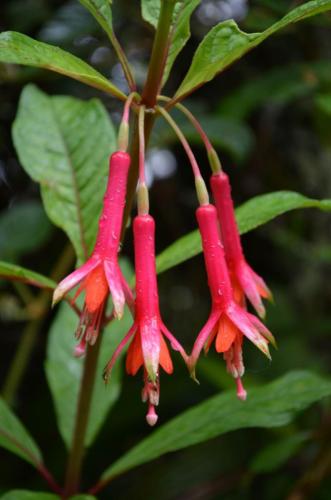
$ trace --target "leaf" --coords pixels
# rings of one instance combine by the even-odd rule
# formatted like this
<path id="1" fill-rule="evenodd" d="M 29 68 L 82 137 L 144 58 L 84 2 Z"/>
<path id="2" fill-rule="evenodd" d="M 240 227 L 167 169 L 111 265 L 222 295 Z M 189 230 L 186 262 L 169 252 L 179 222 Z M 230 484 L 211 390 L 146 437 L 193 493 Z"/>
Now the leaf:
<path id="1" fill-rule="evenodd" d="M 163 86 L 167 80 L 172 67 L 178 55 L 186 44 L 190 37 L 190 20 L 192 13 L 199 4 L 201 0 L 192 0 L 187 3 L 183 2 L 180 10 L 179 10 L 173 23 L 171 40 L 168 54 L 163 77 Z"/>
<path id="2" fill-rule="evenodd" d="M 59 48 L 33 39 L 21 33 L 8 31 L 0 33 L 0 61 L 3 62 L 38 67 L 50 70 L 70 77 L 81 82 L 109 93 L 122 100 L 125 100 L 125 95 L 105 77 L 85 62 L 72 54 Z"/>
<path id="3" fill-rule="evenodd" d="M 84 360 L 73 356 L 74 348 L 77 342 L 74 336 L 78 323 L 77 316 L 66 303 L 62 303 L 52 325 L 48 339 L 47 356 L 45 366 L 48 383 L 53 397 L 60 433 L 67 447 L 71 447 L 71 442 L 75 418 L 76 407 Z M 121 383 L 120 378 L 120 364 L 116 364 L 113 370 L 111 379 L 107 387 L 102 378 L 103 369 L 123 336 L 127 331 L 131 323 L 131 318 L 127 309 L 121 321 L 112 321 L 104 331 L 97 371 L 90 416 L 85 441 L 85 446 L 91 445 L 94 440 L 110 409 L 115 403 L 119 396 Z"/>
<path id="4" fill-rule="evenodd" d="M 160 13 L 161 7 L 161 0 L 141 0 L 141 11 L 143 19 L 150 24 L 156 29 L 157 25 Z"/>
<path id="5" fill-rule="evenodd" d="M 6 403 L 0 398 L 0 446 L 8 450 L 17 455 L 38 469 L 42 464 L 42 458 L 41 453 L 37 445 L 22 424 L 10 409 Z"/>
<path id="6" fill-rule="evenodd" d="M 322 85 L 330 85 L 331 81 L 331 65 L 330 61 L 325 60 L 312 63 L 294 64 L 278 67 L 270 70 L 266 73 L 248 82 L 246 82 L 222 100 L 219 107 L 219 112 L 221 117 L 228 116 L 237 120 L 245 120 L 251 112 L 259 106 L 272 103 L 285 104 L 288 102 L 310 94 L 318 89 Z"/>
<path id="7" fill-rule="evenodd" d="M 111 3 L 109 0 L 79 0 L 80 2 L 94 17 L 107 34 L 111 37 L 113 32 L 112 22 L 112 18 Z"/>
<path id="8" fill-rule="evenodd" d="M 213 438 L 230 431 L 244 428 L 263 427 L 268 428 L 282 426 L 291 422 L 297 413 L 322 398 L 331 394 L 331 381 L 307 371 L 292 372 L 265 386 L 249 390 L 249 399 L 244 403 L 237 399 L 234 391 L 217 395 L 188 410 L 159 428 L 120 458 L 103 473 L 101 480 L 106 481 L 135 467 L 157 458 L 166 453 L 176 451 Z"/>
<path id="9" fill-rule="evenodd" d="M 201 0 L 177 0 L 174 10 L 171 31 L 171 37 L 168 55 L 163 77 L 163 85 L 166 83 L 171 69 L 176 58 L 187 42 L 190 37 L 190 18 L 195 8 L 197 7 Z M 142 0 L 141 4 L 142 10 L 142 15 L 143 19 L 155 28 L 157 27 L 161 6 L 161 0 Z"/>
<path id="10" fill-rule="evenodd" d="M 46 242 L 51 233 L 51 226 L 41 204 L 36 201 L 23 201 L 15 204 L 5 211 L 1 212 L 0 217 L 0 258 L 14 260 L 23 255 L 36 249 Z"/>
<path id="11" fill-rule="evenodd" d="M 46 288 L 53 289 L 56 287 L 56 283 L 52 280 L 40 274 L 20 266 L 5 262 L 0 261 L 0 278 L 5 278 L 5 279 L 22 281 L 29 284 L 42 288 Z"/>
<path id="12" fill-rule="evenodd" d="M 308 198 L 298 193 L 289 191 L 279 191 L 254 197 L 237 208 L 236 213 L 236 217 L 240 234 L 248 232 L 280 215 L 292 210 L 302 208 L 317 208 L 326 211 L 331 211 L 331 200 L 316 200 Z M 179 239 L 164 250 L 157 258 L 157 271 L 160 273 L 193 257 L 202 251 L 200 235 L 197 229 Z"/>
<path id="13" fill-rule="evenodd" d="M 220 72 L 235 61 L 240 58 L 247 52 L 258 45 L 271 35 L 287 25 L 300 21 L 306 18 L 326 11 L 331 9 L 331 0 L 312 0 L 294 9 L 277 22 L 261 33 L 246 33 L 240 30 L 234 20 L 229 20 L 221 23 L 212 28 L 200 44 L 195 53 L 189 70 L 175 95 L 177 101 L 182 99 L 198 87 L 211 80 Z"/>
<path id="14" fill-rule="evenodd" d="M 0 500 L 60 500 L 60 497 L 57 495 L 45 492 L 39 492 L 23 490 L 13 490 L 6 493 L 0 497 Z"/>
<path id="15" fill-rule="evenodd" d="M 279 468 L 301 449 L 304 444 L 309 438 L 309 433 L 302 432 L 280 439 L 278 439 L 262 449 L 254 458 L 249 468 L 256 473 L 264 473 L 271 472 Z"/>
<path id="16" fill-rule="evenodd" d="M 13 126 L 13 139 L 22 166 L 33 179 L 41 184 L 41 193 L 46 212 L 53 223 L 65 231 L 73 244 L 79 259 L 84 260 L 93 248 L 106 180 L 108 169 L 108 157 L 116 148 L 115 132 L 105 109 L 98 100 L 83 101 L 70 97 L 55 96 L 51 98 L 32 85 L 28 85 L 22 92 L 17 116 Z"/>

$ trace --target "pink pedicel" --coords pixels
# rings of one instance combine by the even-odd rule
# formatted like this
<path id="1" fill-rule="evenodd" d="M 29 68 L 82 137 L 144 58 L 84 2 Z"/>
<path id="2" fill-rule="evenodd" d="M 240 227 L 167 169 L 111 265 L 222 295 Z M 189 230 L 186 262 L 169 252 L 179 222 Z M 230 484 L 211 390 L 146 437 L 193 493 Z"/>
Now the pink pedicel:
<path id="1" fill-rule="evenodd" d="M 228 176 L 223 171 L 211 176 L 210 184 L 217 210 L 221 231 L 222 240 L 224 247 L 226 261 L 230 272 L 233 288 L 239 287 L 258 313 L 260 317 L 264 317 L 265 313 L 265 309 L 261 298 L 271 299 L 272 296 L 270 291 L 262 278 L 256 274 L 246 262 L 243 252 L 239 233 L 235 217 L 234 206 L 231 194 L 231 188 Z"/>
<path id="2" fill-rule="evenodd" d="M 131 304 L 133 300 L 130 288 L 124 278 L 118 262 L 118 254 L 120 246 L 120 239 L 125 202 L 127 178 L 130 165 L 130 156 L 125 152 L 119 151 L 110 156 L 108 182 L 104 198 L 102 212 L 99 221 L 99 226 L 96 243 L 91 256 L 85 263 L 59 283 L 53 294 L 53 304 L 57 303 L 73 288 L 79 284 L 74 300 L 85 290 L 85 301 L 83 310 L 76 333 L 76 338 L 80 341 L 75 350 L 77 357 L 85 353 L 86 342 L 93 345 L 97 338 L 101 323 L 107 298 L 109 293 L 112 297 L 115 317 L 119 319 L 122 317 L 125 303 Z"/>
<path id="3" fill-rule="evenodd" d="M 144 377 L 144 387 L 142 393 L 142 400 L 148 403 L 148 412 L 146 418 L 149 425 L 154 425 L 157 420 L 155 409 L 159 402 L 159 365 L 168 374 L 173 373 L 173 365 L 164 336 L 168 339 L 173 349 L 180 352 L 186 363 L 187 355 L 182 347 L 165 326 L 160 316 L 155 260 L 155 221 L 150 215 L 137 215 L 133 223 L 135 258 L 136 284 L 135 314 L 134 323 L 127 334 L 117 348 L 104 371 L 104 379 L 108 379 L 112 368 L 117 358 L 127 343 L 131 340 L 126 359 L 126 370 L 128 374 L 135 375 L 141 367 L 143 367 Z"/>
<path id="4" fill-rule="evenodd" d="M 208 280 L 212 301 L 211 313 L 206 323 L 200 332 L 195 342 L 189 361 L 190 370 L 193 377 L 195 377 L 195 366 L 203 347 L 207 352 L 214 339 L 216 351 L 222 353 L 226 362 L 227 369 L 237 381 L 237 394 L 240 399 L 245 399 L 246 393 L 240 380 L 244 373 L 244 368 L 242 356 L 242 347 L 243 335 L 255 344 L 266 356 L 270 358 L 268 342 L 274 343 L 274 339 L 271 333 L 261 322 L 258 318 L 246 311 L 234 297 L 230 278 L 220 237 L 218 221 L 216 208 L 212 205 L 208 204 L 199 207 L 196 212 L 201 237 Z"/>

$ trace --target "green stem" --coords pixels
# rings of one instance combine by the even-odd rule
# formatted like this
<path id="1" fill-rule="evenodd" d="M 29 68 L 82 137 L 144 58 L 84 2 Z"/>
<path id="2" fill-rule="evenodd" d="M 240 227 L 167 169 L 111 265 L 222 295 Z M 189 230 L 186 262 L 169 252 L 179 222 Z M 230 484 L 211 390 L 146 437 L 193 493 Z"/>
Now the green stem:
<path id="1" fill-rule="evenodd" d="M 168 53 L 169 45 L 169 36 L 172 20 L 174 7 L 175 3 L 174 0 L 163 0 L 161 3 L 161 9 L 153 45 L 150 64 L 149 65 L 147 77 L 142 96 L 142 103 L 151 108 L 155 106 L 158 94 L 161 87 L 164 69 Z"/>
<path id="2" fill-rule="evenodd" d="M 71 448 L 67 466 L 65 489 L 65 498 L 69 497 L 74 494 L 79 490 L 81 474 L 85 449 L 85 437 L 87 429 L 96 375 L 96 371 L 102 336 L 101 330 L 96 343 L 94 346 L 88 346 L 84 366 L 77 406 L 75 424 Z"/>
<path id="3" fill-rule="evenodd" d="M 6 378 L 3 385 L 2 392 L 2 396 L 9 405 L 13 404 L 16 394 L 24 375 L 32 354 L 42 324 L 49 308 L 51 290 L 42 290 L 35 299 L 34 308 L 39 311 L 38 317 L 29 322 L 25 327 Z M 55 282 L 64 275 L 72 265 L 74 260 L 74 252 L 70 243 L 64 250 L 54 267 L 51 273 L 51 277 Z"/>
<path id="4" fill-rule="evenodd" d="M 108 32 L 109 37 L 112 44 L 119 60 L 121 65 L 128 84 L 131 91 L 132 92 L 136 90 L 136 86 L 134 78 L 130 68 L 129 63 L 124 52 L 122 47 L 119 42 L 114 32 Z"/>

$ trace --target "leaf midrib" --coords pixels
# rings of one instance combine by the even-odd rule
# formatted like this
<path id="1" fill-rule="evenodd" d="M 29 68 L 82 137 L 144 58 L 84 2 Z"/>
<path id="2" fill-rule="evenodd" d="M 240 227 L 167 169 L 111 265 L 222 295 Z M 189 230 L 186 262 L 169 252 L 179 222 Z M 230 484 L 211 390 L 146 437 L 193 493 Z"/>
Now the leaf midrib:
<path id="1" fill-rule="evenodd" d="M 60 121 L 55 109 L 54 102 L 50 99 L 50 106 L 51 110 L 58 133 L 59 138 L 61 141 L 65 156 L 67 160 L 69 167 L 69 171 L 71 175 L 73 189 L 75 201 L 75 206 L 77 214 L 77 219 L 81 244 L 81 247 L 86 260 L 88 256 L 87 246 L 84 235 L 85 234 L 81 211 L 81 200 L 79 191 L 78 187 L 78 183 L 75 169 L 70 157 L 70 153 L 64 136 L 61 129 L 58 125 Z"/>
<path id="2" fill-rule="evenodd" d="M 35 456 L 34 453 L 21 443 L 10 433 L 9 433 L 1 428 L 0 429 L 0 435 L 4 436 L 7 439 L 25 454 L 25 455 L 32 461 L 28 463 L 32 463 L 36 468 L 41 468 L 39 467 L 43 464 L 42 463 L 39 458 L 40 457 Z"/>

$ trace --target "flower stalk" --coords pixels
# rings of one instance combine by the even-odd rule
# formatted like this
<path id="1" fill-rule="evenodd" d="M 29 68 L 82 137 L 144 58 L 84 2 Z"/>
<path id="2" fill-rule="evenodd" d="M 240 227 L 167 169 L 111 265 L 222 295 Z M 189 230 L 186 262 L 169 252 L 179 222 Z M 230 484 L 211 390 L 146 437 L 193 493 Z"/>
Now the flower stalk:
<path id="1" fill-rule="evenodd" d="M 206 187 L 205 183 L 201 175 L 199 166 L 191 148 L 188 142 L 183 133 L 178 126 L 174 120 L 166 110 L 160 106 L 156 107 L 157 112 L 161 114 L 165 120 L 166 120 L 177 136 L 183 147 L 187 155 L 191 165 L 194 177 L 196 190 L 198 199 L 200 205 L 209 205 L 209 198 L 208 191 Z"/>

